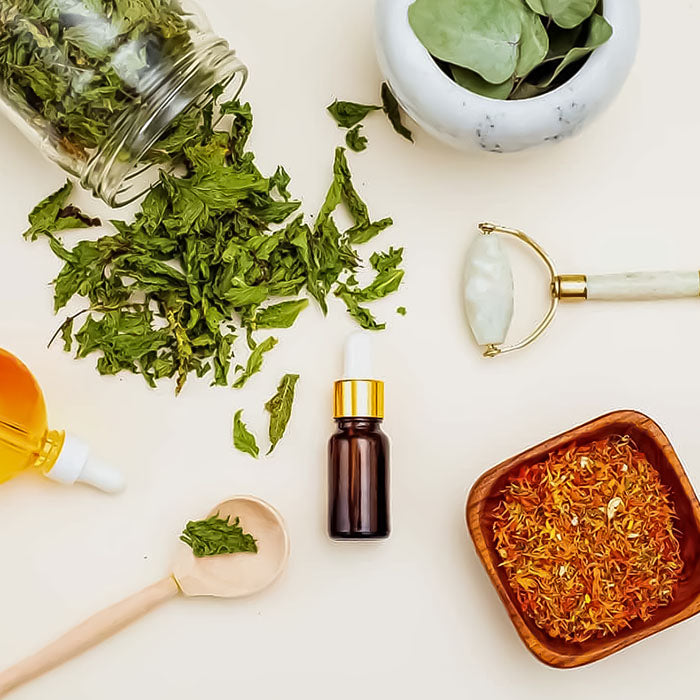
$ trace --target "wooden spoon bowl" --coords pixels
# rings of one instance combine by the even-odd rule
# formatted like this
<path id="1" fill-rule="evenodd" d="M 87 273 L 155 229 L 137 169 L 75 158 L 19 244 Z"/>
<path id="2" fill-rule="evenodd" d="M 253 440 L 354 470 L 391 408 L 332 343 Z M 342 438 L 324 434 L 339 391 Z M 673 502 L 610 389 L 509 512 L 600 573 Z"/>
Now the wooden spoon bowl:
<path id="1" fill-rule="evenodd" d="M 183 543 L 173 568 L 173 576 L 181 591 L 188 596 L 209 596 L 229 598 L 238 598 L 254 594 L 268 587 L 280 576 L 287 564 L 290 549 L 289 538 L 282 517 L 272 506 L 257 498 L 250 496 L 238 496 L 219 504 L 206 516 L 239 517 L 244 530 L 255 537 L 258 548 L 258 554 L 246 553 L 227 554 L 208 557 L 195 557 L 190 547 Z"/>

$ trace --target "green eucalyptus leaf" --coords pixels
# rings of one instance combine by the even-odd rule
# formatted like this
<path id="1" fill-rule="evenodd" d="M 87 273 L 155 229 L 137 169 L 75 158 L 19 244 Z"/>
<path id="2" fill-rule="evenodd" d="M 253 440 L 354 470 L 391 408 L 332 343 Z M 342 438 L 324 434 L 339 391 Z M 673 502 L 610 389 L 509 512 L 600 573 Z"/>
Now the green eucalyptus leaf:
<path id="1" fill-rule="evenodd" d="M 407 8 L 409 21 L 416 35 L 429 52 L 438 59 L 475 71 L 486 80 L 495 84 L 501 84 L 515 74 L 519 57 L 519 47 L 523 31 L 522 21 L 524 6 L 514 0 L 417 0 Z"/>
<path id="2" fill-rule="evenodd" d="M 526 81 L 521 81 L 516 87 L 511 94 L 510 99 L 515 100 L 529 99 L 538 96 L 547 92 L 547 89 Z"/>
<path id="3" fill-rule="evenodd" d="M 516 78 L 524 77 L 528 74 L 545 59 L 549 49 L 549 37 L 540 17 L 523 4 L 521 0 L 513 0 L 518 6 L 521 12 L 522 31 L 518 57 L 515 73 Z"/>
<path id="4" fill-rule="evenodd" d="M 581 47 L 575 47 L 568 51 L 549 78 L 542 82 L 538 83 L 538 87 L 549 88 L 556 79 L 566 67 L 579 60 L 585 57 L 608 41 L 612 35 L 613 29 L 606 19 L 595 13 L 590 20 L 589 30 L 585 45 Z"/>
<path id="5" fill-rule="evenodd" d="M 495 99 L 507 99 L 513 88 L 515 81 L 515 76 L 511 76 L 505 83 L 493 84 L 483 79 L 478 73 L 455 65 L 450 65 L 452 76 L 455 82 L 466 89 L 476 94 Z"/>
<path id="6" fill-rule="evenodd" d="M 585 23 L 570 29 L 563 29 L 554 24 L 551 25 L 548 30 L 549 40 L 549 50 L 544 61 L 549 61 L 563 58 L 571 49 L 583 43 L 582 36 L 585 27 Z"/>
<path id="7" fill-rule="evenodd" d="M 539 14 L 550 18 L 559 26 L 563 28 L 572 28 L 582 23 L 592 15 L 598 3 L 598 0 L 526 0 L 529 7 L 535 12 Z"/>

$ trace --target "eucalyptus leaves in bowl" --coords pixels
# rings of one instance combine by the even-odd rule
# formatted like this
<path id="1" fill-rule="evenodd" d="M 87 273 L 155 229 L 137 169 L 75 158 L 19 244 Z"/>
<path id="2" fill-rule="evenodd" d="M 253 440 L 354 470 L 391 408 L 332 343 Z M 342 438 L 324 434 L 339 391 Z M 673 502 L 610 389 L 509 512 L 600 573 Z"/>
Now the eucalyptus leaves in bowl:
<path id="1" fill-rule="evenodd" d="M 602 13 L 602 3 L 597 0 L 416 0 L 408 9 L 409 22 L 417 37 L 429 52 L 458 84 L 475 93 L 497 99 L 521 99 L 533 97 L 558 87 L 574 74 L 591 53 L 612 38 L 613 29 Z"/>
<path id="2" fill-rule="evenodd" d="M 623 85 L 634 61 L 639 34 L 639 0 L 376 0 L 377 51 L 380 67 L 395 97 L 406 112 L 429 133 L 456 148 L 500 152 L 515 151 L 546 143 L 556 143 L 575 133 L 611 103 Z"/>

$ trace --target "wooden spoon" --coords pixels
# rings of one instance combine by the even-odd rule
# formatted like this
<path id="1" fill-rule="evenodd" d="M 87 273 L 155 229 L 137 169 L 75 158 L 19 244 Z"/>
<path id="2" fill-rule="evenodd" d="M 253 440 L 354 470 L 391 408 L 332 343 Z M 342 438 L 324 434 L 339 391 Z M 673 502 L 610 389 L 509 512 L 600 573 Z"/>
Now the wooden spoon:
<path id="1" fill-rule="evenodd" d="M 0 673 L 0 696 L 67 661 L 104 640 L 164 602 L 181 593 L 187 596 L 211 596 L 229 598 L 238 598 L 260 592 L 274 582 L 285 568 L 289 554 L 289 539 L 282 517 L 272 506 L 257 498 L 248 496 L 238 496 L 219 504 L 208 516 L 215 515 L 239 517 L 243 528 L 257 539 L 258 553 L 238 553 L 196 558 L 190 548 L 183 544 L 175 562 L 172 574 L 124 600 L 94 615 L 40 651 Z"/>

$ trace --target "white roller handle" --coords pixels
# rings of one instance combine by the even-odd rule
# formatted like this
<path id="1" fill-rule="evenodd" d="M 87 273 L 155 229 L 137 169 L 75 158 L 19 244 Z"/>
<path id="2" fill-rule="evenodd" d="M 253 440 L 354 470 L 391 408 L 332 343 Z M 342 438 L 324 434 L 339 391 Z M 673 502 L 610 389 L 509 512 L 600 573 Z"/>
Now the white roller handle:
<path id="1" fill-rule="evenodd" d="M 587 275 L 587 299 L 594 300 L 613 301 L 617 300 L 628 301 L 670 299 L 700 296 L 700 273 L 696 271 L 680 272 L 663 271 L 659 272 L 644 272 L 598 275 Z"/>

